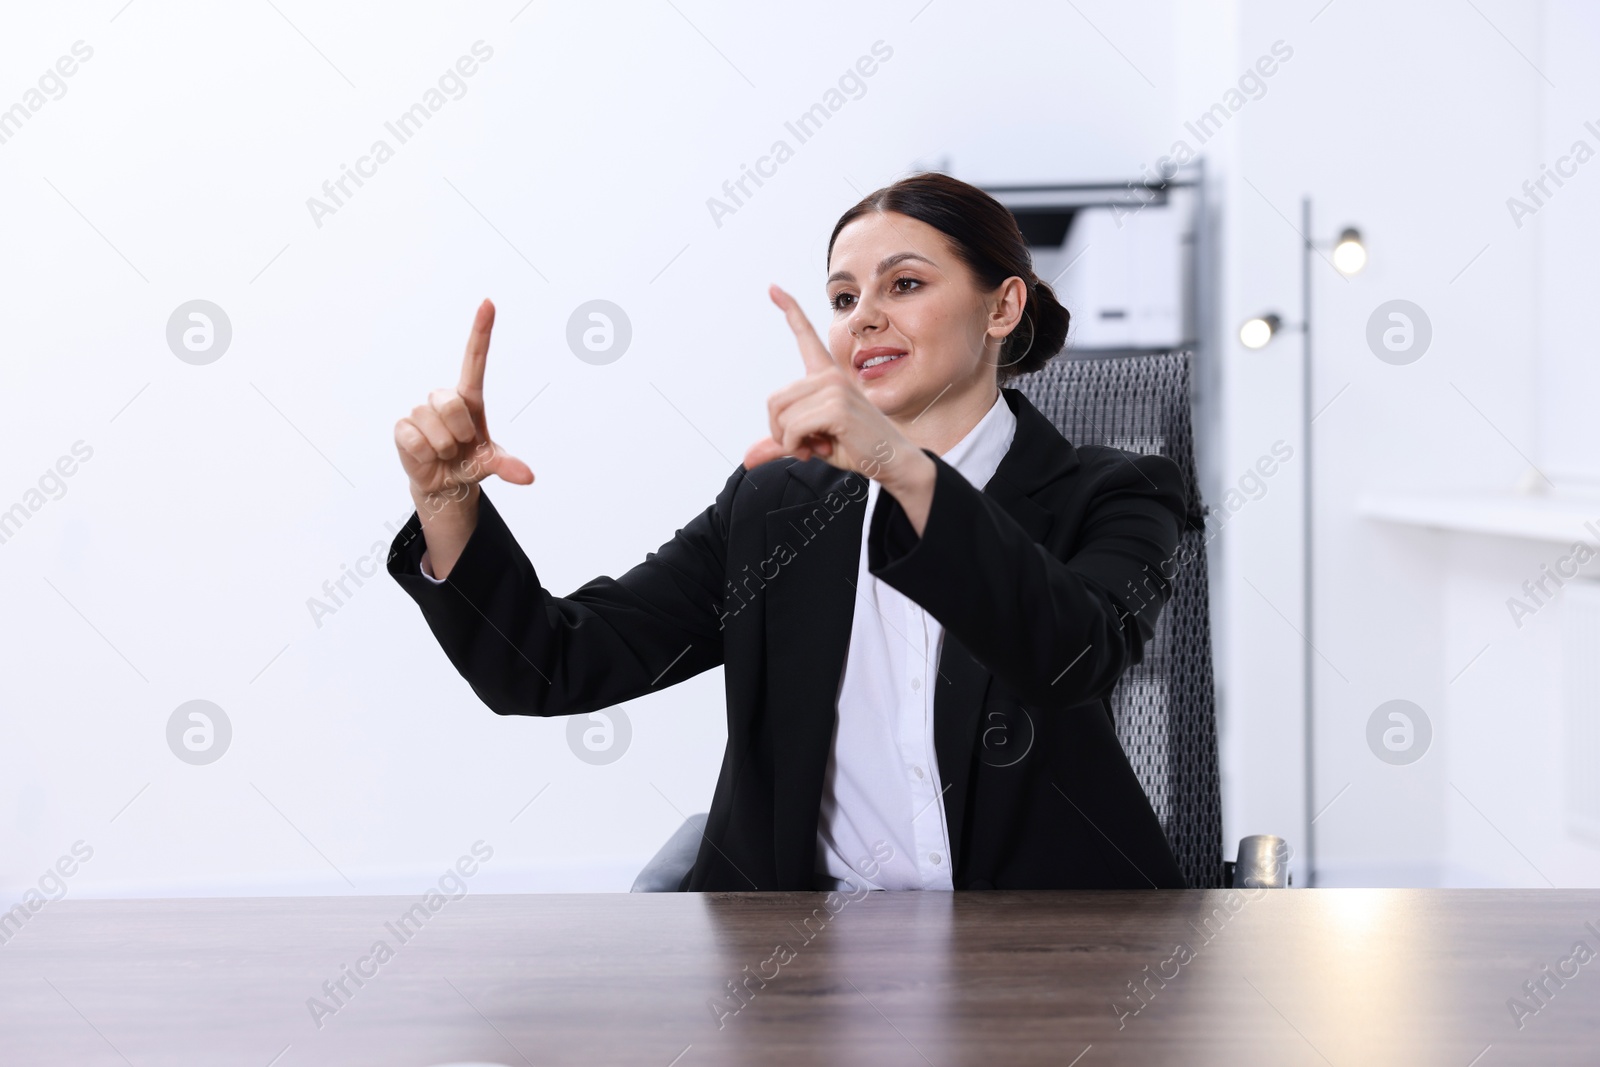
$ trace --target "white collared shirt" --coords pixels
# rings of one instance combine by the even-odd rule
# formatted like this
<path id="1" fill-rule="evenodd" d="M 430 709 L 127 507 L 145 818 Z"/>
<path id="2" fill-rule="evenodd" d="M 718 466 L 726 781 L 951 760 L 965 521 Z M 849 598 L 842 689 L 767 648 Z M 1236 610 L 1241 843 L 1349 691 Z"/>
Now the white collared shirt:
<path id="1" fill-rule="evenodd" d="M 934 739 L 934 699 L 944 628 L 916 603 L 869 572 L 866 534 L 881 488 L 879 481 L 869 482 L 850 640 L 839 693 L 837 723 L 826 773 L 819 817 L 816 869 L 819 887 L 848 888 L 847 883 L 891 890 L 953 890 L 948 829 Z M 990 480 L 1015 437 L 1016 417 L 1001 394 L 969 433 L 940 457 L 981 491 Z"/>
<path id="2" fill-rule="evenodd" d="M 816 869 L 819 886 L 843 889 L 862 886 L 890 890 L 953 890 L 949 838 L 934 739 L 934 695 L 944 631 L 941 624 L 913 601 L 869 573 L 866 535 L 882 485 L 873 479 L 868 486 L 850 639 L 837 700 L 837 716 L 819 812 Z M 1017 419 L 1001 394 L 991 408 L 965 436 L 940 457 L 982 491 L 1012 444 Z M 423 566 L 420 573 L 436 584 L 443 584 Z"/>

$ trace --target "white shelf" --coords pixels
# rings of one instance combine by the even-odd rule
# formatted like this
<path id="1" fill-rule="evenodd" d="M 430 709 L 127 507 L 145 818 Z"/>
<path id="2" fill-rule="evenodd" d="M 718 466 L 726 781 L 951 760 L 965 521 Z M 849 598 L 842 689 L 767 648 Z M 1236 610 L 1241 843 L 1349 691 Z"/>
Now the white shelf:
<path id="1" fill-rule="evenodd" d="M 1566 497 L 1511 494 L 1427 494 L 1366 496 L 1358 502 L 1358 512 L 1365 517 L 1399 524 L 1457 532 L 1518 538 L 1542 542 L 1568 544 L 1580 540 L 1593 543 L 1600 540 L 1600 497 Z M 1585 524 L 1592 523 L 1595 529 L 1590 531 Z"/>

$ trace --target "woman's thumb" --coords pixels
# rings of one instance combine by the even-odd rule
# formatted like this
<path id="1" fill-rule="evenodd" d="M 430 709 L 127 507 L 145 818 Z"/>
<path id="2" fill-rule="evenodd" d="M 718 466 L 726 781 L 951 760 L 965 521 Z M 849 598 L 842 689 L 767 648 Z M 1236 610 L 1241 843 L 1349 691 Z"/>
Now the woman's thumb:
<path id="1" fill-rule="evenodd" d="M 503 480 L 515 484 L 531 484 L 534 480 L 534 474 L 526 463 L 508 453 L 499 445 L 491 442 L 492 454 L 484 465 L 485 469 Z"/>

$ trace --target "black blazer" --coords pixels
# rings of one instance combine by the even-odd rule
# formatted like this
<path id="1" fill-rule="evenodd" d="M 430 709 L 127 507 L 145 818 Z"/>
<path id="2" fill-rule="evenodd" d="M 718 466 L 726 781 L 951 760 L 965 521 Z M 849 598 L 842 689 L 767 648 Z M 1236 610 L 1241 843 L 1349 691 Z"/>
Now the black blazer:
<path id="1" fill-rule="evenodd" d="M 924 534 L 919 539 L 897 500 L 884 491 L 866 525 L 864 475 L 790 457 L 733 472 L 713 503 L 621 578 L 597 577 L 562 599 L 551 595 L 484 492 L 477 526 L 444 584 L 431 584 L 418 570 L 425 545 L 415 511 L 393 541 L 387 570 L 416 603 L 447 657 L 488 707 L 498 714 L 567 715 L 605 708 L 724 665 L 728 739 L 701 848 L 684 887 L 689 890 L 813 890 L 819 808 L 850 631 L 863 527 L 871 573 L 926 609 L 945 628 L 934 706 L 934 734 L 957 889 L 1184 887 L 1169 844 L 1115 734 L 1108 697 L 1124 670 L 1139 661 L 1170 588 L 1160 569 L 1176 550 L 1186 511 L 1181 472 L 1168 459 L 1069 443 L 1020 391 L 1001 390 L 1018 421 L 1013 443 L 982 492 L 931 450 L 938 474 Z"/>

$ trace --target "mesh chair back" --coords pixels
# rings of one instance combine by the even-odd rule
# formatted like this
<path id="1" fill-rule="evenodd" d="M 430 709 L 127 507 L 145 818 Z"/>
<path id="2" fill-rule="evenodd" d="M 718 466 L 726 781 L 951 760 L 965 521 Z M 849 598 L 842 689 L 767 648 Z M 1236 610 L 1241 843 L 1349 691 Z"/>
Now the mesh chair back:
<path id="1" fill-rule="evenodd" d="M 1195 469 L 1190 409 L 1190 352 L 1101 359 L 1056 358 L 1037 371 L 1010 382 L 1074 444 L 1102 444 L 1137 453 L 1158 453 L 1176 462 L 1186 478 L 1190 520 L 1182 534 L 1171 596 L 1161 613 L 1142 663 L 1128 670 L 1110 697 L 1118 736 L 1166 834 L 1181 869 L 1193 889 L 1223 886 L 1220 795 L 1203 510 Z"/>

